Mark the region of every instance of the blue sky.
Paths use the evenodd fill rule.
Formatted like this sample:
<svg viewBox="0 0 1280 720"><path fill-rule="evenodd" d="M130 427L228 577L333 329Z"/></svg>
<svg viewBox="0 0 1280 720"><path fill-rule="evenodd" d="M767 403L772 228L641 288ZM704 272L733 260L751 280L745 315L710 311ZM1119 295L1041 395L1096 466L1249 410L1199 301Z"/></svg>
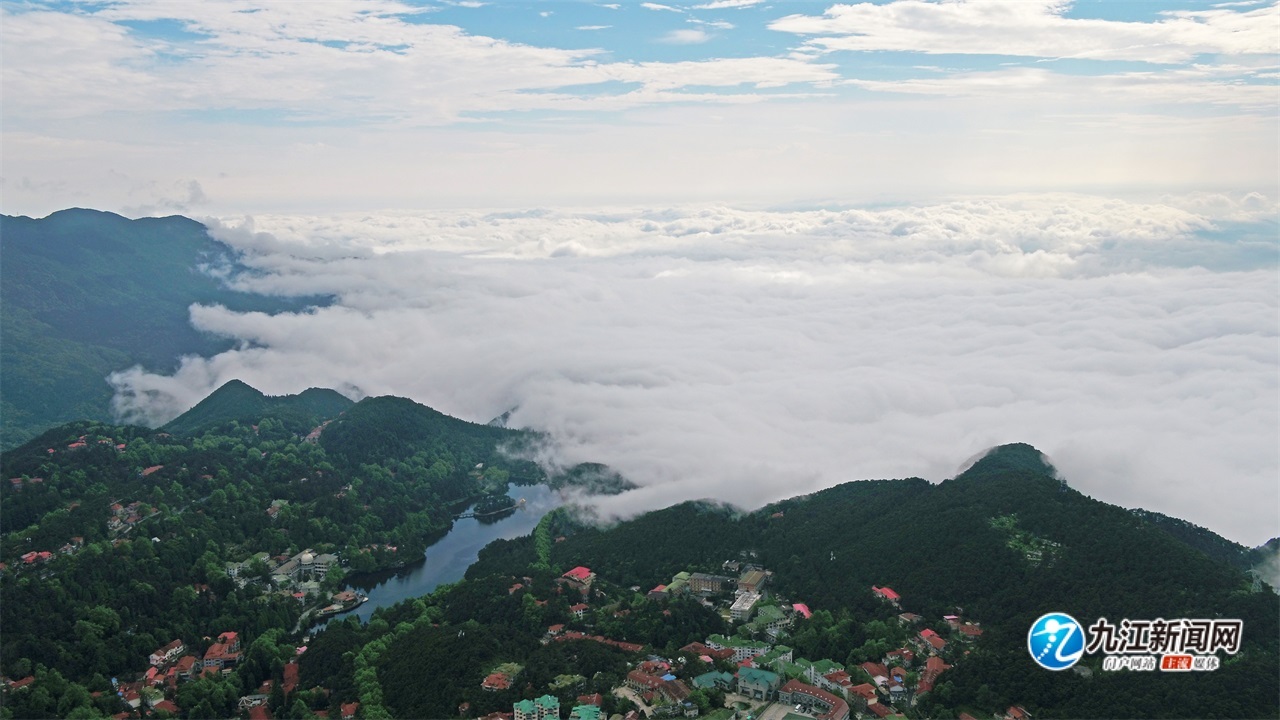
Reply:
<svg viewBox="0 0 1280 720"><path fill-rule="evenodd" d="M541 205L610 202L851 203L909 201L942 195L1028 191L1146 192L1220 190L1275 194L1279 11L1273 0L1130 2L1043 0L882 0L844 5L808 2L403 2L380 0L285 3L118 1L103 2L3 2L3 192L6 212L40 212L75 203L138 211Z"/></svg>

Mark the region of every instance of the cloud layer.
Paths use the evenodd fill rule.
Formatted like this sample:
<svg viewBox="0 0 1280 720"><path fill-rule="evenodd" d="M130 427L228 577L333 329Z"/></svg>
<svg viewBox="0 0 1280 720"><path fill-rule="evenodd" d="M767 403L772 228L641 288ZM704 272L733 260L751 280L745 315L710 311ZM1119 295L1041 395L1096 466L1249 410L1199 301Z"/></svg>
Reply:
<svg viewBox="0 0 1280 720"><path fill-rule="evenodd" d="M1277 534L1277 304L1275 202L1260 196L1184 196L1143 203L1089 196L1037 195L964 199L928 206L838 211L746 211L721 207L503 213L470 212L254 218L210 222L215 235L241 250L258 273L238 280L245 289L280 294L333 293L333 307L277 316L192 307L196 327L242 341L239 348L212 358L188 358L172 377L136 369L114 376L117 408L125 418L160 422L184 410L221 383L237 377L272 394L328 385L352 395L402 394L464 419L484 421L514 407L512 423L552 434L555 462L603 461L643 486L598 504L605 515L625 515L691 498L712 497L749 507L849 480L916 475L936 480L952 476L963 460L994 444L1025 440L1049 454L1073 487L1110 502L1175 514L1252 545Z"/></svg>

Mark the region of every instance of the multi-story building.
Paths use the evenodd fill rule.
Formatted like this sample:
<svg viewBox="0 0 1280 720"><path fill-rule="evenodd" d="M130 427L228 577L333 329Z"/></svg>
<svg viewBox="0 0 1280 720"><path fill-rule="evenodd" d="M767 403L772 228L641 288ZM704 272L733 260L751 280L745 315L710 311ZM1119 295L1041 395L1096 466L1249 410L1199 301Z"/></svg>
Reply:
<svg viewBox="0 0 1280 720"><path fill-rule="evenodd" d="M525 700L518 702L513 705L514 720L546 720L551 719L560 720L560 706L559 701L555 696L545 695L533 700Z"/></svg>
<svg viewBox="0 0 1280 720"><path fill-rule="evenodd" d="M769 701L775 698L780 686L780 679L778 675L770 671L744 667L738 671L738 693L754 700L762 700Z"/></svg>
<svg viewBox="0 0 1280 720"><path fill-rule="evenodd" d="M752 592L747 592L739 595L731 607L730 612L732 619L736 621L749 621L756 605L760 600L762 595Z"/></svg>
<svg viewBox="0 0 1280 720"><path fill-rule="evenodd" d="M780 702L787 705L796 704L801 706L820 720L848 720L850 716L847 702L834 694L796 680L791 680L778 689L777 697Z"/></svg>
<svg viewBox="0 0 1280 720"><path fill-rule="evenodd" d="M713 594L730 591L736 587L736 581L732 578L724 576L701 573L692 573L689 578L689 586L692 592L703 594Z"/></svg>

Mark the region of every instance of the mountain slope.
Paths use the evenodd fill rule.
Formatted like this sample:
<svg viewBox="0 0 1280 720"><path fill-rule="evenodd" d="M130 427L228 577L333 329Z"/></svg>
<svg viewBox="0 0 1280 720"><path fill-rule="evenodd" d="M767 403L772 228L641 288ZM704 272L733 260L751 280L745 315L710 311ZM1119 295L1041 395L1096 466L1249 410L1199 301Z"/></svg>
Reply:
<svg viewBox="0 0 1280 720"><path fill-rule="evenodd" d="M405 459L421 452L450 455L459 468L469 468L478 463L488 462L497 444L506 441L514 442L524 434L519 431L468 422L450 416L405 398L383 396L363 399L327 427L320 440L321 444L330 455L342 458L354 465L371 462Z"/></svg>
<svg viewBox="0 0 1280 720"><path fill-rule="evenodd" d="M998 448L954 479L934 485L919 479L852 482L742 515L704 503L689 503L640 516L605 530L587 526L551 548L552 566L564 569L580 564L622 586L652 587L681 570L715 572L722 560L749 556L773 571L776 589L789 598L852 618L854 629L883 612L869 587L888 584L903 596L903 609L936 619L959 608L984 627L983 642L947 676L948 689L932 697L927 714L945 717L967 707L990 714L1017 703L1047 717L1134 717L1152 712L1181 717L1250 717L1275 713L1274 679L1280 671L1280 607L1273 592L1252 592L1250 580L1240 568L1212 557L1130 511L1095 500L1063 485L1036 449L1021 445ZM1043 671L1031 662L1025 648L1027 630L1036 618L1049 611L1066 612L1088 624L1098 618L1241 618L1245 627L1245 649L1215 673L1102 673L1098 656L1087 659L1095 678ZM468 573L469 578L513 573L512 560L530 556L517 542L495 544ZM867 635L856 631L812 641L837 662L863 661Z"/></svg>
<svg viewBox="0 0 1280 720"><path fill-rule="evenodd" d="M303 302L265 298L227 290L219 280L201 271L201 266L235 269L232 249L212 239L200 223L183 217L129 219L105 212L72 208L41 219L0 215L0 302L5 310L0 316L0 417L0 447L12 447L56 424L78 419L108 420L111 389L105 379L109 373L138 364L159 372L172 369L182 354L211 354L227 349L232 343L198 332L189 322L189 308L193 303L220 304L235 310L277 311L303 307Z"/></svg>
<svg viewBox="0 0 1280 720"><path fill-rule="evenodd" d="M232 421L254 423L265 416L283 421L299 430L335 417L353 405L352 401L333 390L310 388L296 395L272 397L264 394L239 380L233 380L226 383L185 413L164 426L165 430L176 433L193 435Z"/></svg>

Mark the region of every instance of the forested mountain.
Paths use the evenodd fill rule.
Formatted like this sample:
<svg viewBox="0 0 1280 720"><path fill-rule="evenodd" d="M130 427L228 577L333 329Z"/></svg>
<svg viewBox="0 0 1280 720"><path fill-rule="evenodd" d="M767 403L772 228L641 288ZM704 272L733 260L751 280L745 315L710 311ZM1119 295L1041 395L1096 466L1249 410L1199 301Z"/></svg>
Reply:
<svg viewBox="0 0 1280 720"><path fill-rule="evenodd" d="M367 572L421 561L423 550L451 526L454 514L471 501L505 491L513 474L538 481L536 466L508 459L498 445L522 433L463 422L401 398L376 398L353 404L328 390L283 398L269 398L237 381L218 390L169 429L156 430L83 421L60 426L0 456L0 471L7 480L0 489L0 596L0 673L10 678L35 677L35 691L0 697L0 718L87 716L120 709L114 694L90 703L88 692L106 690L106 678L134 676L146 667L148 653L177 637L204 650L218 633L236 631L249 642L269 637L257 660L231 675L190 683L181 695L192 717L226 717L235 713L235 698L280 671L280 642L306 626L299 616L324 605L347 573ZM305 550L341 558L318 587L283 589L271 576L273 567ZM362 454L352 443L373 435L398 437L394 453ZM310 424L344 409L348 412L317 435ZM232 580L227 564L240 564L249 584Z"/></svg>
<svg viewBox="0 0 1280 720"><path fill-rule="evenodd" d="M334 390L311 388L296 395L268 396L239 380L230 380L188 411L164 426L168 432L194 435L232 421L238 421L250 424L263 417L270 417L294 426L301 425L309 428L323 421L332 419L353 405L352 401Z"/></svg>
<svg viewBox="0 0 1280 720"><path fill-rule="evenodd" d="M883 613L869 587L888 584L903 596L903 609L936 618L960 608L985 629L982 641L921 704L923 714L948 718L965 708L991 713L1019 703L1038 717L1268 717L1276 712L1275 678L1280 676L1280 599L1272 591L1252 592L1250 579L1233 563L1202 551L1205 530L1189 542L1135 513L1090 498L1061 483L1034 447L1015 445L997 449L954 479L936 485L917 479L850 483L744 514L706 503L685 503L606 528L582 527L549 548L553 572L581 564L623 586L654 587L680 570L713 572L724 559L747 558L772 570L779 592L831 614L798 630L790 645L812 657L828 657L850 664L878 658L885 650L866 629L866 621ZM1245 648L1216 672L1192 674L1107 672L1093 666L1093 676L1045 672L1030 661L1025 648L1027 630L1036 618L1049 611L1063 611L1087 623L1097 619L1242 618ZM468 578L510 575L537 559L533 538L494 542L468 572Z"/></svg>
<svg viewBox="0 0 1280 720"><path fill-rule="evenodd" d="M189 323L189 308L193 303L218 304L237 310L279 311L316 303L270 298L232 291L205 269L236 270L232 249L210 237L201 223L180 216L131 220L112 213L72 208L38 219L0 215L0 302L4 309L0 321L0 447L11 448L56 424L80 419L109 420L111 391L106 375L138 364L155 371L171 371L181 354L212 354L229 348L231 341L202 334Z"/></svg>
<svg viewBox="0 0 1280 720"><path fill-rule="evenodd" d="M1276 710L1275 678L1280 675L1280 598L1257 590L1231 556L1203 549L1230 544L1200 528L1185 538L1167 528L1171 521L1108 505L1069 488L1034 447L1015 445L996 449L955 478L935 485L919 479L852 482L749 512L705 502L684 503L605 528L587 524L566 510L546 516L531 536L491 543L461 583L375 613L371 623L335 622L298 659L304 689L270 695L275 716L299 717L359 700L364 717L441 717L509 710L512 703L550 690L568 704L582 693L601 692L608 713L630 706L609 693L637 660L638 647L673 658L686 643L730 630L716 612L689 598L647 599L640 593L682 571L718 572L726 559L748 560L770 569L775 592L813 608L813 618L797 621L787 642L798 656L853 665L878 660L904 638L893 609L871 595L871 585L892 586L902 597L902 609L935 619L952 612L981 623L982 639L948 657L953 666L910 711L917 717L989 716L1017 703L1037 717L1267 717ZM239 632L249 650L235 671L181 683L171 693L186 718L236 715L236 700L268 680L280 683L310 614L341 586L344 575L412 562L450 523L455 509L519 479L546 481L531 464L510 460L503 449L529 440L526 433L461 421L399 397L369 398L347 406L322 392L317 403L267 398L243 383L232 383L198 405L192 434L82 422L63 425L0 457L1 492L0 583L0 672L13 679L28 674L31 690L0 696L2 717L91 717L121 710L107 680L140 675L149 652L178 637L202 654L220 633ZM1244 622L1244 645L1216 671L1178 674L1103 671L1097 655L1081 662L1092 674L1045 672L1030 661L1025 648L1027 627L1049 610L1082 619L1239 618ZM342 558L321 584L302 593L274 575L305 550ZM579 564L597 576L586 617L559 577ZM498 666L515 668L521 683L499 691L483 690L480 682ZM558 624L604 640L545 644L548 627ZM603 466L586 465L569 474L580 485L616 476ZM311 431L322 411L340 411L318 434ZM702 708L715 698L701 692L692 696ZM710 670L688 655L688 669ZM298 403L317 413L303 420Z"/></svg>

